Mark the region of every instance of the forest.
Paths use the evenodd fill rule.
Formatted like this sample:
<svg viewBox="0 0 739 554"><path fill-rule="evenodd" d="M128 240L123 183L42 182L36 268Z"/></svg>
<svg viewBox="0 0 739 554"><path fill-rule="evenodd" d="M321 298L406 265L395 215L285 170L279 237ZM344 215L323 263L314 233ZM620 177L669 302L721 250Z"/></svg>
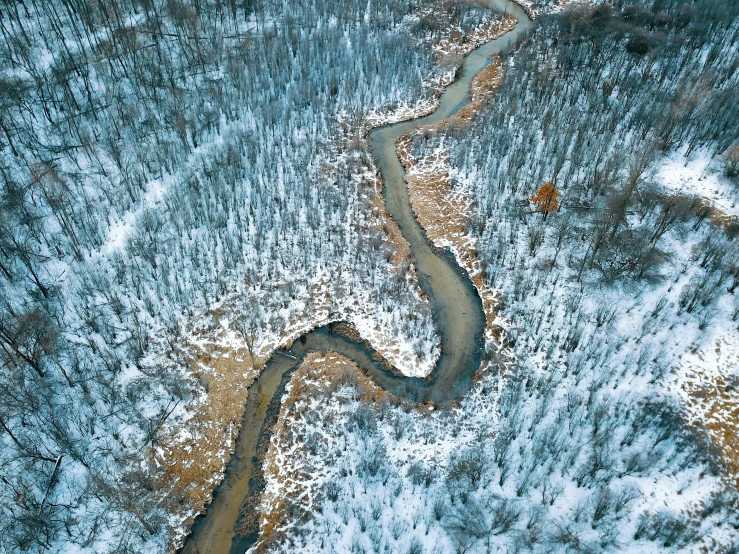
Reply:
<svg viewBox="0 0 739 554"><path fill-rule="evenodd" d="M428 376L440 354L435 317L401 232L384 210L382 180L366 140L369 127L425 113L453 78L463 56L452 50L501 18L483 2L325 0L314 2L247 0L9 0L0 11L0 552L134 553L175 551L223 476L241 419L248 389L273 351L319 325L344 319L404 375ZM739 351L739 102L739 4L714 0L615 0L608 2L520 2L536 19L529 35L501 58L501 83L472 119L419 130L407 139L413 160L442 160L450 197L469 199L463 230L484 287L495 294L494 325L478 377L467 396L450 410L420 408L381 390L346 357L315 352L293 373L268 450L257 552L739 552L739 452L735 441Z"/></svg>
<svg viewBox="0 0 739 554"><path fill-rule="evenodd" d="M154 461L163 435L181 433L209 386L194 364L196 341L236 341L251 353L273 350L294 327L307 328L339 311L393 342L399 362L413 369L433 361L435 339L429 311L410 273L394 269L403 248L383 232L388 223L377 203L374 169L361 148L359 113L398 107L408 98L424 98L423 79L439 78L445 71L433 65L429 47L413 42L406 7L351 2L290 4L157 1L26 1L2 6L2 95L0 282L1 429L0 478L2 549L9 552L82 549L96 552L161 551L180 515L192 509L191 492L159 486L164 469ZM227 454L229 421L239 421L238 410L209 440L207 446ZM234 369L246 378L259 367L257 354ZM244 322L239 333L216 337L227 319ZM213 320L213 325L195 338L190 333Z"/></svg>
<svg viewBox="0 0 739 554"><path fill-rule="evenodd" d="M497 323L502 329L505 363L493 363L456 411L421 414L360 379L348 359L320 358L302 367L283 408L284 425L271 445L276 459L300 451L299 459L275 465L262 509L272 534L263 538L266 551L349 552L737 552L736 395L739 302L735 293L738 282L736 144L739 133L736 101L739 9L721 2L654 2L577 6L541 14L532 36L504 59L502 84L475 118L418 130L411 138L412 159L440 164L449 182L448 196L471 203L465 232L475 247L486 286L500 294ZM724 203L693 193L715 183L725 191ZM533 203L547 184L557 194ZM282 492L284 481L295 485L289 499ZM436 244L454 247L456 241L440 237Z"/></svg>

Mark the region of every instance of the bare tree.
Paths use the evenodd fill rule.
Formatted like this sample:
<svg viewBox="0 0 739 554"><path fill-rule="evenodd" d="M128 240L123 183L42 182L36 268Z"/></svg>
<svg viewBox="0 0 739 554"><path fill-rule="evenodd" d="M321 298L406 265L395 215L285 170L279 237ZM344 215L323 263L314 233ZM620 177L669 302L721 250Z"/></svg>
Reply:
<svg viewBox="0 0 739 554"><path fill-rule="evenodd" d="M263 316L260 308L252 298L247 298L244 294L242 301L244 309L240 312L240 316L234 320L233 325L245 343L251 359L252 366L256 366L256 358L254 348L259 333L262 329L263 323Z"/></svg>

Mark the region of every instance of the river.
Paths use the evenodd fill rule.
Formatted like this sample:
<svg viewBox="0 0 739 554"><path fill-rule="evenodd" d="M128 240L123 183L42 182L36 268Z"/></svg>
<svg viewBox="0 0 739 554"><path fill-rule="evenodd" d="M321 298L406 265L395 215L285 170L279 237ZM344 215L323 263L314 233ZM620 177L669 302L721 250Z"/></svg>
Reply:
<svg viewBox="0 0 739 554"><path fill-rule="evenodd" d="M291 372L307 352L332 350L352 360L384 389L417 402L433 402L440 406L459 399L466 393L480 364L484 343L485 316L480 298L468 276L449 253L432 246L413 214L404 177L404 170L398 158L395 143L402 134L416 126L432 124L453 115L468 102L469 87L473 76L490 62L490 55L507 51L532 24L521 6L509 0L487 0L491 8L514 15L519 21L513 30L468 54L456 80L443 92L436 110L427 116L374 129L369 136L371 150L381 171L386 208L410 246L422 290L430 299L441 344L441 355L429 379L405 378L387 370L373 360L373 353L366 346L331 332L331 326L321 327L300 337L288 351L277 350L249 390L241 429L233 456L205 514L198 517L181 552L185 554L243 554L257 538L258 530L254 516L247 536L238 536L235 531L241 504L249 497L255 502L262 487L260 460L268 442L270 428L278 414L283 390Z"/></svg>

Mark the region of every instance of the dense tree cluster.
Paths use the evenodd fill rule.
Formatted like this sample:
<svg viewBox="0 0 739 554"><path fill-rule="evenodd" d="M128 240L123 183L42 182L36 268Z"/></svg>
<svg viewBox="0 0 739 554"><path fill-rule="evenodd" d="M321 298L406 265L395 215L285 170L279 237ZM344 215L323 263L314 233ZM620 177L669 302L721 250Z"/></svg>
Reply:
<svg viewBox="0 0 739 554"><path fill-rule="evenodd" d="M70 543L102 553L162 550L171 507L185 502L151 486L154 468L140 464L164 422L201 391L187 380L173 345L182 338L192 317L229 297L263 307L234 325L250 351L265 333L286 329L319 269L329 278L333 300L364 290L379 320L423 346L432 342L429 313L409 279L391 270L392 247L374 225L372 196L366 185L372 167L359 135L362 114L424 96L422 80L435 73L431 52L411 39L434 34L433 20L412 21L413 3L332 0L318 3L196 0L12 0L0 12L0 551L38 551ZM370 411L352 404L305 448L315 458L336 451L338 481L326 480L313 519L284 544L321 545L331 537L347 537L357 553L375 545L421 553L428 535L461 551L511 545L511 549L600 551L632 540L667 550L696 544L713 529L736 528L736 498L716 492L716 459L700 435L686 430L670 399L657 396L653 387L669 376L671 337L679 324L686 346L697 346L716 318L727 318L727 298L739 284L736 228L712 229L710 209L695 199L663 193L648 176L663 154L676 150L724 155L727 177L736 178L739 6L716 0L657 0L643 4L620 1L594 8L576 8L543 18L535 36L510 57L506 78L495 100L464 133L449 129L445 138L456 178L471 182L477 204L470 222L490 286L505 293L506 347L512 363L498 399L495 375L481 382L461 410L467 416L439 416L430 422L388 407ZM698 513L649 506L630 511L668 473L676 475L676 498L695 481L705 501ZM433 444L450 431L461 436L436 463L420 456L406 466L386 455L408 436L414 444ZM545 181L561 192L559 210L545 219L531 216L528 196ZM440 138L415 143L420 159ZM500 422L491 430L492 405L499 403ZM152 356L162 344L172 358ZM739 318L739 302L728 317Z"/></svg>
<svg viewBox="0 0 739 554"><path fill-rule="evenodd" d="M266 551L324 552L329 543L337 552L539 552L679 551L709 543L736 550L739 498L718 479L720 470L710 444L702 434L687 429L672 400L657 394L626 394L616 388L625 376L638 382L655 377L651 354L632 361L605 340L608 332L605 328L586 345L564 354L562 365L542 371L526 360L513 366L497 399L499 419L491 426L491 396L498 383L498 376L487 376L457 411L425 416L382 401L368 408L361 399L368 392L355 380L335 390L318 381L314 394L302 396L286 408L291 431L273 446L289 467L283 475L311 475L309 494L284 499L288 506L277 526L280 532L264 538ZM282 481L271 484L275 495L280 495ZM624 364L607 362L615 357Z"/></svg>
<svg viewBox="0 0 739 554"><path fill-rule="evenodd" d="M360 140L363 113L425 96L422 80L437 74L430 47L414 41L428 31L410 26L413 4L338 1L314 3L190 0L12 1L0 8L0 477L0 551L39 550L67 541L104 551L128 551L141 540L162 541L170 500L151 488L151 470L139 465L145 449L155 446L157 431L176 409L204 391L185 379L174 347L186 332L191 317L238 293L244 304L260 304L260 344L265 345L297 318L317 274L330 283L334 307L349 295L364 291L371 317L425 352L434 339L430 313L408 273L392 270L393 247L384 236L368 184L373 169ZM169 360L150 355L158 349L169 353ZM116 540L98 543L112 529Z"/></svg>
<svg viewBox="0 0 739 554"><path fill-rule="evenodd" d="M475 238L488 285L501 293L500 322L504 329L502 374L482 378L457 411L428 417L381 405L370 419L349 386L326 405L327 419L299 418L292 443L275 447L289 449L311 436L316 454L304 456L306 465L324 470L325 460L340 460L338 486L332 466L308 507L311 521L294 522L278 547L319 552L327 543L350 552L612 552L739 551L738 499L722 461L720 441L708 440L703 430L686 425L685 416L671 391L685 354L706 347L722 332L736 333L739 309L736 293L739 255L736 224L718 217L707 201L667 190L654 181L653 171L671 152L723 158L726 177L733 178L731 154L739 136L736 96L739 37L739 6L711 0L679 1L659 0L643 3L619 1L598 6L576 7L542 17L532 37L508 58L503 86L470 126L414 136L414 157L419 160L444 147L453 183L475 200L468 230ZM559 209L545 219L531 213L531 196L546 203L552 195L535 193L546 182L561 193ZM375 463L364 452L382 452Z"/></svg>
<svg viewBox="0 0 739 554"><path fill-rule="evenodd" d="M594 9L581 7L543 17L535 38L514 54L505 80L492 105L476 119L470 131L447 130L451 166L473 185L477 206L469 230L479 238L484 259L507 257L512 238L528 233L531 254L536 252L546 235L557 243L553 263L565 263L576 269L576 279L591 278L607 283L635 282L654 277L660 265L670 257L662 237L685 221L708 219L712 211L700 199L667 193L652 184L651 173L664 155L679 149L688 157L697 150L725 158L727 173L732 173L731 151L737 139L738 104L732 100L737 84L737 58L733 53L739 40L739 8L708 0L689 4L674 2L604 4ZM530 224L527 197L543 182L552 182L561 192L561 213L542 226ZM441 137L415 141L418 158L433 151ZM730 239L738 232L735 224L728 225L726 249L734 251L736 246ZM720 281L732 280L735 269L724 263ZM558 254L564 243L570 243L571 253L565 260ZM492 286L500 284L490 275Z"/></svg>

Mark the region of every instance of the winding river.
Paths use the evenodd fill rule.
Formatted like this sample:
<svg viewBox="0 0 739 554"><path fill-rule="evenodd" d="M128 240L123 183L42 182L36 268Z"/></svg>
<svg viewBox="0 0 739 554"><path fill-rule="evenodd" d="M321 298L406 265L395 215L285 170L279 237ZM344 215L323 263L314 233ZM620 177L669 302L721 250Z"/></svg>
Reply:
<svg viewBox="0 0 739 554"><path fill-rule="evenodd" d="M333 350L352 360L384 389L417 402L432 402L442 405L460 399L470 387L481 360L485 319L481 300L466 272L458 266L452 255L431 245L412 212L402 166L396 154L396 142L403 133L417 126L434 123L453 115L467 103L470 83L475 74L489 63L491 55L507 51L532 24L521 6L509 0L486 0L491 8L511 14L519 20L515 28L499 38L483 45L468 55L455 81L442 94L438 108L427 116L374 129L369 136L371 150L376 159L383 178L386 208L410 246L422 290L430 298L441 343L441 355L429 379L405 378L387 370L373 359L373 352L364 345L332 332L333 325L321 327L302 336L287 350L277 350L249 390L241 431L223 481L217 488L205 515L198 517L181 552L185 554L243 554L258 537L256 513L247 518L246 536L238 535L235 530L242 503L253 504L258 498L262 485L261 461L269 440L269 432L279 412L282 393L291 373L309 351Z"/></svg>

